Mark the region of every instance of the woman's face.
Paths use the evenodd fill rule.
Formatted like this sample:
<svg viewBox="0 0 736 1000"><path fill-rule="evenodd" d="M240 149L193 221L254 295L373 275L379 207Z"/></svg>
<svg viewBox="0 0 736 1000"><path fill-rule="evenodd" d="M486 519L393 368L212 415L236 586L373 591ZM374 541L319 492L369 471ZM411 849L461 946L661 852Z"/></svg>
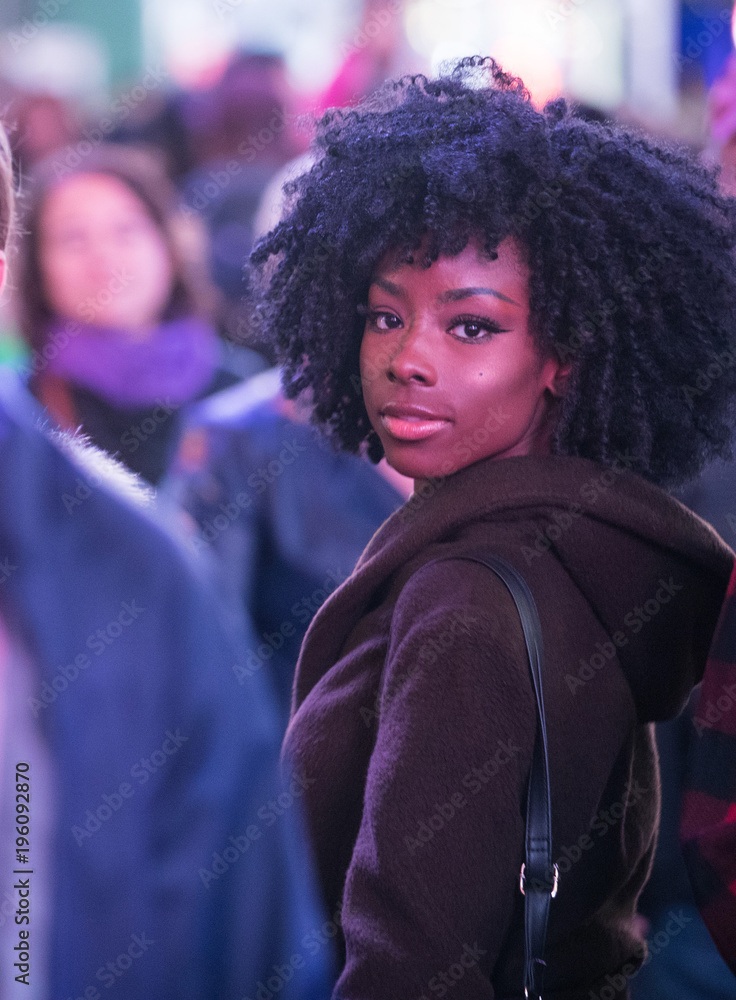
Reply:
<svg viewBox="0 0 736 1000"><path fill-rule="evenodd" d="M133 335L144 336L158 321L170 297L174 274L171 259L163 237L143 202L124 182L113 176L101 174L82 174L70 177L48 193L39 220L39 261L45 295L53 311L63 318L129 331Z"/></svg>
<svg viewBox="0 0 736 1000"><path fill-rule="evenodd" d="M555 357L542 358L529 331L528 270L511 238L500 244L496 261L481 254L479 244L472 242L456 257L442 256L427 269L418 263L397 265L388 254L378 263L369 291L368 313L361 345L360 364L364 398L369 418L383 445L390 466L416 480L448 475L481 459L550 453L553 399L560 394L567 371Z"/></svg>

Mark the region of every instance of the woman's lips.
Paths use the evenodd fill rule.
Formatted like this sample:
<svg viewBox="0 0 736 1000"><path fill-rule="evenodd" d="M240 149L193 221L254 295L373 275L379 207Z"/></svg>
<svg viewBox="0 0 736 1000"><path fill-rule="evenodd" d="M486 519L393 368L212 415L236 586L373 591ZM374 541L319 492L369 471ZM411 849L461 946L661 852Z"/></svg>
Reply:
<svg viewBox="0 0 736 1000"><path fill-rule="evenodd" d="M408 414L396 415L384 412L380 417L382 424L391 436L399 440L416 441L430 437L450 423L448 419Z"/></svg>

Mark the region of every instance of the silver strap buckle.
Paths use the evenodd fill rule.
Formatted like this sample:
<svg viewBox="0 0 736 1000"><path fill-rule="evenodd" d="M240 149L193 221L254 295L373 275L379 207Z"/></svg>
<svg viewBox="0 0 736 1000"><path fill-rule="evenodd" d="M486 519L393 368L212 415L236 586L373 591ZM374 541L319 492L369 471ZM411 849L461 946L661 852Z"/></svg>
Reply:
<svg viewBox="0 0 736 1000"><path fill-rule="evenodd" d="M559 880L559 869L557 864L553 864L553 883L550 892L550 897L555 898L558 892ZM519 884L520 892L525 896L525 863L522 863Z"/></svg>

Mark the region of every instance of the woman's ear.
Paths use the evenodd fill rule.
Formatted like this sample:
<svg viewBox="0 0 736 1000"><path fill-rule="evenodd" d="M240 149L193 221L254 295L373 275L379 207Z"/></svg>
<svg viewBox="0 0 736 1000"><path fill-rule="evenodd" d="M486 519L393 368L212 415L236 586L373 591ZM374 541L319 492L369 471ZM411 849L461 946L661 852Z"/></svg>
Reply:
<svg viewBox="0 0 736 1000"><path fill-rule="evenodd" d="M567 387L567 383L572 369L572 362L564 363L554 357L550 357L545 363L543 371L544 385L553 397L560 398L564 395Z"/></svg>
<svg viewBox="0 0 736 1000"><path fill-rule="evenodd" d="M566 392L570 374L572 369L572 363L567 363L558 365L557 370L553 376L552 383L550 386L550 390L553 396L560 398L564 396Z"/></svg>

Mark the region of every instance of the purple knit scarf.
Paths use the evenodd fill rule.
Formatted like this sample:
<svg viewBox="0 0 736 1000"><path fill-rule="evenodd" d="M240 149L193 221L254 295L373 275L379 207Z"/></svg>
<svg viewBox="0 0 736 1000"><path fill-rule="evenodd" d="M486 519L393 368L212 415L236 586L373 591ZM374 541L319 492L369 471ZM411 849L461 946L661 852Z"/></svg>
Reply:
<svg viewBox="0 0 736 1000"><path fill-rule="evenodd" d="M49 360L48 371L76 386L86 388L121 410L152 404L163 397L177 406L194 398L211 382L220 354L219 341L213 328L197 318L187 317L160 324L148 338L141 341L131 340L125 331L59 319L50 324L44 354Z"/></svg>

